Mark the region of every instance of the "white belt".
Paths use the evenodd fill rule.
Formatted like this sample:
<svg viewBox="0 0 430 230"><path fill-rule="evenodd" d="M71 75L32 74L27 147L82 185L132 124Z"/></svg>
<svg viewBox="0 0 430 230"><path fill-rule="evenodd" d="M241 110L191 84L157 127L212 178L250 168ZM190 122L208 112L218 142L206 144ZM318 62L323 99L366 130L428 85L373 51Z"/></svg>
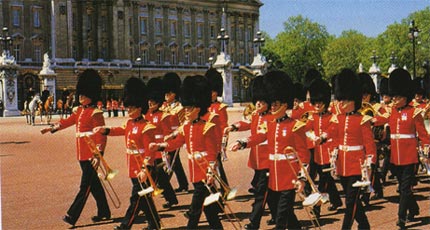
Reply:
<svg viewBox="0 0 430 230"><path fill-rule="evenodd" d="M88 131L86 132L78 132L76 133L76 137L79 138L86 136L90 136L94 134L92 131Z"/></svg>
<svg viewBox="0 0 430 230"><path fill-rule="evenodd" d="M269 160L273 160L271 161L278 160L292 160L296 158L297 157L293 154L284 154L276 153L274 154L269 154Z"/></svg>
<svg viewBox="0 0 430 230"><path fill-rule="evenodd" d="M162 139L164 136L165 135L155 135L155 139Z"/></svg>
<svg viewBox="0 0 430 230"><path fill-rule="evenodd" d="M136 154L142 154L144 153L144 149L126 149L127 154L135 155Z"/></svg>
<svg viewBox="0 0 430 230"><path fill-rule="evenodd" d="M415 134L390 134L390 138L393 139L408 139L417 137L415 135Z"/></svg>
<svg viewBox="0 0 430 230"><path fill-rule="evenodd" d="M195 158L203 157L207 156L207 152L195 152L191 154L188 154L188 159L192 159L191 160L193 159L200 160Z"/></svg>
<svg viewBox="0 0 430 230"><path fill-rule="evenodd" d="M362 150L365 148L361 145L355 146L339 145L339 150L341 150L345 152L352 151L357 151Z"/></svg>

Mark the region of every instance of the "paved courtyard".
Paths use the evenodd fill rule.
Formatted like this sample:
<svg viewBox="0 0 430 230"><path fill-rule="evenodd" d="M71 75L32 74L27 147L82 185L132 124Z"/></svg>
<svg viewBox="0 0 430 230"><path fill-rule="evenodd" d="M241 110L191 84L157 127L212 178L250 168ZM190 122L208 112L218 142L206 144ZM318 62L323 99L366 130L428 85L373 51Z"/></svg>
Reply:
<svg viewBox="0 0 430 230"><path fill-rule="evenodd" d="M74 128L70 128L56 133L41 135L39 130L47 125L36 119L36 126L27 125L24 117L14 117L8 118L0 117L1 218L0 227L5 230L26 229L67 229L71 227L64 223L61 219L68 209L78 190L81 172L76 158ZM92 223L90 217L96 214L95 200L90 196L75 229L111 229L118 224L129 204L131 183L127 175L126 162L123 137L109 137L105 153L105 157L110 166L121 171L112 181L113 186L118 194L122 204L120 208L116 209L111 205L113 220L99 223ZM228 203L236 217L240 219L242 226L249 222L247 218L251 210L252 196L247 192L252 177L253 171L247 168L248 149L234 153L228 152L228 160L224 164L231 187L238 188L238 193L236 198ZM377 201L372 201L367 213L372 229L396 229L398 196L396 192L396 181L389 180L385 189L385 198ZM191 194L178 194L179 204L168 211L162 208L164 200L160 195L155 198L156 205L159 211L164 229L184 229L188 220L182 215L188 208L191 198ZM420 209L420 214L416 221L408 224L411 229L430 229L429 199L430 193L430 184L424 181L429 178L421 176L421 182L415 187ZM344 206L336 213L328 212L326 204L322 209L321 224L321 229L340 229L342 222ZM123 124L127 118L122 117L106 118L106 124L110 126L118 126ZM308 216L304 209L296 209L296 213L304 225L310 225ZM230 123L241 119L241 109L234 109L229 112ZM261 229L273 229L273 226L267 226L266 222L270 217L266 211L261 223ZM222 214L224 229L235 229L230 221ZM140 229L146 225L142 216L136 222L132 229ZM249 134L245 133L231 133L230 142ZM203 214L199 225L203 229L209 229ZM186 156L181 155L184 166L187 170ZM172 177L173 188L177 187L176 177ZM59 116L54 116L53 121L59 121ZM353 229L358 228L355 223Z"/></svg>

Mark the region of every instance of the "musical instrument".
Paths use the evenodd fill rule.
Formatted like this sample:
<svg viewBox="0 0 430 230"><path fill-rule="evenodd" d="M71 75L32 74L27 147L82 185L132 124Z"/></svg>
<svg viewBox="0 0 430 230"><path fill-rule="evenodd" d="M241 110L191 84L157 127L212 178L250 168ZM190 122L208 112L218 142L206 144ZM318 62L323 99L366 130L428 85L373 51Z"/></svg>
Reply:
<svg viewBox="0 0 430 230"><path fill-rule="evenodd" d="M220 177L214 168L214 164L209 163L206 158L203 154L199 152L193 153L193 157L195 161L199 167L203 172L206 172L208 177L211 177L217 181L223 188L225 192L223 197L220 192L214 192L211 186L206 182L208 181L203 180L204 185L209 191L210 195L205 198L203 205L207 206L216 202L218 204L232 224L235 229L243 229L240 221L234 213L231 208L226 201L233 199L236 195L237 191L235 188L231 189L228 186ZM235 222L238 222L239 227L235 226ZM208 166L208 170L203 167ZM224 206L228 209L227 213ZM220 202L220 197L221 199L224 202Z"/></svg>
<svg viewBox="0 0 430 230"><path fill-rule="evenodd" d="M253 113L256 109L255 105L251 103L249 104L245 107L242 115L244 120L246 121L250 121Z"/></svg>
<svg viewBox="0 0 430 230"><path fill-rule="evenodd" d="M351 186L356 187L366 188L370 191L368 192L373 192L373 187L372 187L370 179L371 175L371 164L373 157L373 155L368 155L366 159L365 159L363 163L360 158L361 173L362 175L361 181L358 181L356 182Z"/></svg>
<svg viewBox="0 0 430 230"><path fill-rule="evenodd" d="M426 171L426 174L430 176L430 162L429 155L430 145L426 144L425 143L424 148L421 146L419 146L419 152L418 150L419 156L419 157L421 164L425 167Z"/></svg>
<svg viewBox="0 0 430 230"><path fill-rule="evenodd" d="M128 150L128 152L132 154L135 160L138 165L141 164L142 170L145 174L148 179L150 186L149 187L138 192L139 196L143 196L151 192L153 192L154 197L155 196L160 195L164 190L157 187L157 185L153 179L150 170L146 167L145 162L134 141L130 139L130 145L129 147L133 148Z"/></svg>
<svg viewBox="0 0 430 230"><path fill-rule="evenodd" d="M336 177L336 163L338 155L338 149L336 148L331 152L330 153L330 158L329 160L330 164L330 168L325 168L321 171L324 172L331 172L332 177Z"/></svg>
<svg viewBox="0 0 430 230"><path fill-rule="evenodd" d="M229 133L224 132L222 139L221 148L221 157L222 161L227 161L228 159L227 152L227 148L229 137Z"/></svg>
<svg viewBox="0 0 430 230"><path fill-rule="evenodd" d="M292 171L297 178L301 178L305 177L309 183L311 187L312 191L311 195L306 196L303 190L297 195L302 199L302 204L309 218L312 223L316 228L321 229L320 224L314 212L313 207L316 205L320 205L324 203L329 201L327 194L323 195L319 193L317 189L305 167L302 163L297 153L293 147L288 146L284 149L283 153L287 155L287 161ZM294 162L298 163L301 169L300 169L299 173L296 173L295 169L292 164ZM291 182L297 186L299 182L298 180L294 180Z"/></svg>
<svg viewBox="0 0 430 230"><path fill-rule="evenodd" d="M373 108L372 104L371 104L367 102L362 102L362 106L358 111L362 116L367 115L373 117L377 115L379 115L378 111L377 111Z"/></svg>
<svg viewBox="0 0 430 230"><path fill-rule="evenodd" d="M108 196L112 202L115 208L119 208L121 204L119 197L110 182L111 178L112 179L117 175L119 171L111 169L104 158L94 142L90 137L89 135L85 135L82 137L87 144L90 149L90 151L94 154L95 158L100 159L102 167L99 167L95 168L96 172L99 168L100 169L102 173L99 173L98 176L99 178L104 177L104 180L100 180L102 185ZM107 185L106 185L104 181L106 181Z"/></svg>

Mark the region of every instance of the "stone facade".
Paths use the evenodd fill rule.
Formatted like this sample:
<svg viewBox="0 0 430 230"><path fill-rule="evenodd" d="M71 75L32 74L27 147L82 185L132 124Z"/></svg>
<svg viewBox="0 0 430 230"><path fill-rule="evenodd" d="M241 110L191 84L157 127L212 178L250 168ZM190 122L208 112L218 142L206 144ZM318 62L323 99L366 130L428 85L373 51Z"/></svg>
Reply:
<svg viewBox="0 0 430 230"><path fill-rule="evenodd" d="M226 52L232 57L233 75L237 78L239 66L249 66L255 54L253 40L259 28L259 9L263 4L257 0L180 0L20 0L0 0L0 21L3 21L13 39L13 44L9 49L20 67L18 75L18 100L20 104L29 86L40 91L40 81L37 76L42 67L44 53L48 52L52 62L52 68L57 74L57 92L66 87L73 90L78 72L85 68L94 68L100 71L104 80L104 97L119 97L124 83L130 76L141 76L146 81L152 77L161 76L170 71L175 71L182 77L195 74L203 74L211 63L208 63L209 57L216 57L220 50L220 43L217 39L220 29L225 27L226 33L230 37ZM240 99L240 91L233 96L236 101ZM237 79L235 88L239 89L240 79ZM27 80L31 76L33 81Z"/></svg>

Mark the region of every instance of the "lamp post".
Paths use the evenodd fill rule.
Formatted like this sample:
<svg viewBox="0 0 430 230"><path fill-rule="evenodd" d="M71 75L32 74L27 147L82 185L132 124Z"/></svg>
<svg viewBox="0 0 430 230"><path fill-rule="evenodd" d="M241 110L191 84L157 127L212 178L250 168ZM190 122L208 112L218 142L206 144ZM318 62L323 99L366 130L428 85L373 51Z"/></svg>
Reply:
<svg viewBox="0 0 430 230"><path fill-rule="evenodd" d="M141 67L143 60L141 57L137 57L139 58L136 58L136 62L138 63L138 74L140 80L141 78Z"/></svg>
<svg viewBox="0 0 430 230"><path fill-rule="evenodd" d="M220 33L217 37L217 40L219 40L221 44L221 52L226 53L226 48L228 44L229 37L226 33L225 29L223 28L220 29Z"/></svg>
<svg viewBox="0 0 430 230"><path fill-rule="evenodd" d="M408 35L410 40L412 41L412 47L413 65L413 72L412 79L415 79L416 75L416 63L415 57L416 53L416 39L418 36L420 31L416 25L414 20L412 20L410 24L409 31Z"/></svg>
<svg viewBox="0 0 430 230"><path fill-rule="evenodd" d="M13 42L12 38L9 35L8 30L10 30L6 27L3 27L2 31L2 35L0 37L0 41L2 45L3 51L6 55L7 56L11 55L10 54L9 51L9 47L12 46Z"/></svg>
<svg viewBox="0 0 430 230"><path fill-rule="evenodd" d="M256 36L253 41L253 42L257 48L257 53L260 54L261 54L261 47L264 46L265 40L265 39L262 35L261 31L258 31L256 34Z"/></svg>

